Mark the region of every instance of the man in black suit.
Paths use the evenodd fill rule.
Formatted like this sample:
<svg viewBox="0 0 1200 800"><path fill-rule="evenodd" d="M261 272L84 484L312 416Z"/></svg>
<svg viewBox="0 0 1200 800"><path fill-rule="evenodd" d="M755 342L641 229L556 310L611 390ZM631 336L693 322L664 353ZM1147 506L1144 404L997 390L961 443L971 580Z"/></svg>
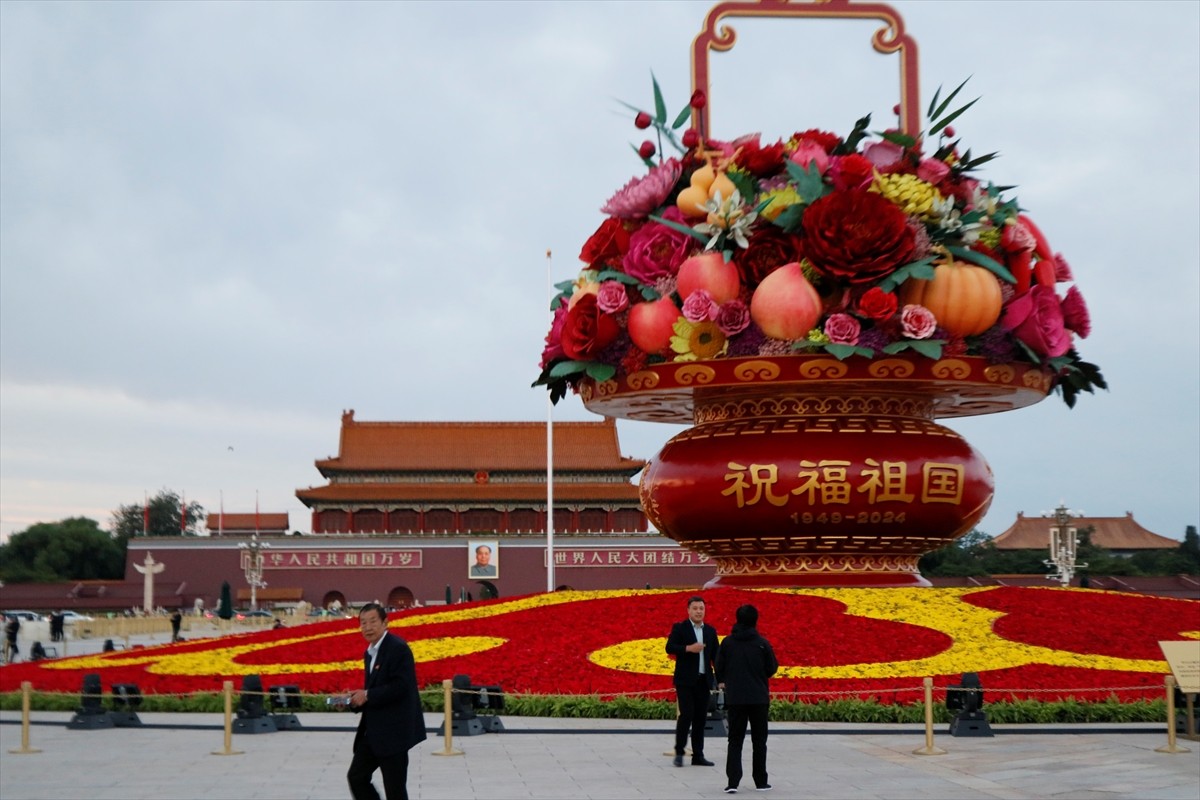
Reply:
<svg viewBox="0 0 1200 800"><path fill-rule="evenodd" d="M357 800L379 800L379 795L371 781L375 769L380 770L387 800L407 800L408 750L427 738L416 677L414 656L408 645L401 637L388 633L385 608L376 603L367 603L360 611L360 629L369 646L364 657L365 675L364 688L348 694L348 704L361 715L354 742L354 755L347 776L352 795Z"/></svg>
<svg viewBox="0 0 1200 800"><path fill-rule="evenodd" d="M691 596L687 602L688 618L674 625L666 642L666 652L676 657L673 681L676 689L679 712L677 720L674 765L682 768L689 727L692 741L692 764L696 766L714 766L704 755L704 731L711 688L714 684L715 662L718 646L716 628L704 623L705 601L699 596Z"/></svg>

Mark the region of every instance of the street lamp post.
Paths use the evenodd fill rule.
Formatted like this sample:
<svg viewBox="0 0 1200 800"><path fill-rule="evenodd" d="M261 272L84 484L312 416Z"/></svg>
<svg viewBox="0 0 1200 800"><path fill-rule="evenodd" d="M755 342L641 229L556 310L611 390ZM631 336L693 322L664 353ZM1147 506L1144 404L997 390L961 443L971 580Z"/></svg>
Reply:
<svg viewBox="0 0 1200 800"><path fill-rule="evenodd" d="M267 582L263 580L264 568L264 558L263 551L271 548L270 544L261 543L256 530L249 543L239 543L238 548L247 552L244 559L245 569L245 577L251 592L251 602L250 607L252 611L257 610L257 589L267 587Z"/></svg>
<svg viewBox="0 0 1200 800"><path fill-rule="evenodd" d="M1049 531L1049 547L1050 559L1043 562L1046 566L1055 568L1056 572L1045 576L1051 580L1059 580L1064 587L1070 585L1076 569L1088 567L1087 563L1077 563L1077 529L1070 524L1073 518L1083 512L1078 512L1074 515L1061 503L1052 514L1053 523Z"/></svg>

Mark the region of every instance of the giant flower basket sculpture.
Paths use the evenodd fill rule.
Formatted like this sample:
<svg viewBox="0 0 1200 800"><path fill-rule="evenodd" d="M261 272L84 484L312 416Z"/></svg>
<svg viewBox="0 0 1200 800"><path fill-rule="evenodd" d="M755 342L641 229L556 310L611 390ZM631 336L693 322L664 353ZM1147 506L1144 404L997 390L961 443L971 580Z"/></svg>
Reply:
<svg viewBox="0 0 1200 800"><path fill-rule="evenodd" d="M556 401L573 389L590 410L612 417L693 424L668 442L643 473L640 489L644 509L659 531L717 561L718 571L710 586L928 586L916 567L921 555L955 540L983 518L993 496L993 475L980 453L936 419L998 412L1028 406L1057 390L1071 406L1080 392L1106 387L1098 368L1080 359L1073 340L1089 335L1089 315L1068 266L1014 199L973 174L994 155L975 156L961 147L951 124L971 103L955 105L961 86L929 104L923 129L918 100L916 46L895 11L882 3L817 2L723 2L711 10L693 51L693 94L687 108L671 119L655 81L653 113L632 107L635 125L658 136L636 148L649 172L633 179L602 207L607 218L581 250L584 267L577 280L560 284L538 379ZM887 23L873 37L876 50L901 54L901 91L897 128L870 134L868 114L846 136L810 129L769 144L757 133L726 142L708 138L708 52L732 47L735 33L719 21L738 16L874 17ZM679 157L664 158L664 144L679 150Z"/></svg>

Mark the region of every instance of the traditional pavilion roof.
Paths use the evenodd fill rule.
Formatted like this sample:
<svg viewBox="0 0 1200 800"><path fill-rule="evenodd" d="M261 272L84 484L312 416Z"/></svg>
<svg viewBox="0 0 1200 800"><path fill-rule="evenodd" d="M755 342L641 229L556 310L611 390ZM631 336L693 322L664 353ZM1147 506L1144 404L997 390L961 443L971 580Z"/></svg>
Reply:
<svg viewBox="0 0 1200 800"><path fill-rule="evenodd" d="M278 513L220 513L208 514L205 521L206 527L211 532L222 531L252 531L256 530L270 532L288 531L290 526L289 516L288 512Z"/></svg>
<svg viewBox="0 0 1200 800"><path fill-rule="evenodd" d="M1123 517L1093 517L1083 516L1074 518L1072 524L1078 530L1092 527L1091 544L1113 551L1171 549L1179 547L1179 541L1149 531L1134 520L1131 511ZM1030 549L1048 549L1049 529L1054 523L1049 517L1027 517L1018 512L1016 523L994 539L995 548L1003 550Z"/></svg>
<svg viewBox="0 0 1200 800"><path fill-rule="evenodd" d="M546 469L546 425L541 422L363 422L355 420L351 409L343 414L338 456L314 462L322 474L353 472L535 471L544 473ZM645 466L645 461L623 457L620 452L615 421L608 417L603 422L558 422L553 424L555 471L619 472L630 477Z"/></svg>
<svg viewBox="0 0 1200 800"><path fill-rule="evenodd" d="M387 502L410 503L449 501L494 502L516 502L524 504L546 503L546 492L544 483L368 483L336 484L297 490L296 496L307 505L317 502ZM596 502L638 502L638 487L628 483L560 483L556 481L554 491L555 504L579 501Z"/></svg>

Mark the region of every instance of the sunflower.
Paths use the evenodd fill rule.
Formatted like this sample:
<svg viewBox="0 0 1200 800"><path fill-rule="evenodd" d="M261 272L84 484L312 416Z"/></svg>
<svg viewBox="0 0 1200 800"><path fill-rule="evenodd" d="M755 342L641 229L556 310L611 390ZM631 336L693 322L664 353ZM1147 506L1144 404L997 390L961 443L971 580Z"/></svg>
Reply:
<svg viewBox="0 0 1200 800"><path fill-rule="evenodd" d="M676 354L674 361L690 361L708 359L724 355L727 349L727 339L716 323L711 321L692 322L682 317L674 324L675 335L671 337L671 348Z"/></svg>

